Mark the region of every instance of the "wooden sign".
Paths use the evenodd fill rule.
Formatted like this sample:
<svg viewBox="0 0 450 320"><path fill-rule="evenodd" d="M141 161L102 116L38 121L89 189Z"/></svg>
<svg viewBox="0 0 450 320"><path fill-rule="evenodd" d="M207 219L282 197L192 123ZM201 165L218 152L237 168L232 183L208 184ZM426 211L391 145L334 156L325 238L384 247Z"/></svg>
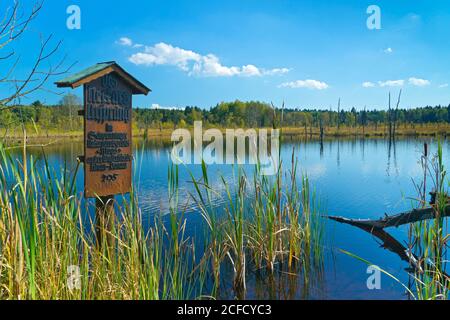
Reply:
<svg viewBox="0 0 450 320"><path fill-rule="evenodd" d="M85 198L105 197L130 192L132 183L132 94L147 94L150 90L127 73L113 61L93 66L73 76L56 83L60 88L69 86L73 88L84 85L84 111L80 114L84 115L84 150Z"/></svg>
<svg viewBox="0 0 450 320"><path fill-rule="evenodd" d="M132 91L116 74L109 74L84 85L85 113L84 111L85 123L85 194L87 198L127 193L131 190L132 158Z"/></svg>

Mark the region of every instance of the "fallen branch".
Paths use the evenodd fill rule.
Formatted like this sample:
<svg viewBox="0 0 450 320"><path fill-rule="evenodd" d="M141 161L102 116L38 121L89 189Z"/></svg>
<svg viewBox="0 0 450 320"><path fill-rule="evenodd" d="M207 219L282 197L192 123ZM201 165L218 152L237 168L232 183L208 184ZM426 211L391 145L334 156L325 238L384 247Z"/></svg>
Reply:
<svg viewBox="0 0 450 320"><path fill-rule="evenodd" d="M382 229L378 228L363 226L355 226L367 232L382 241L380 244L381 247L394 253L398 255L400 259L408 263L414 272L421 274L423 274L425 265L426 265L428 270L436 271L435 265L431 263L426 259L422 259L416 256L411 250L407 248L391 235ZM441 271L446 280L449 281L450 277L445 271Z"/></svg>
<svg viewBox="0 0 450 320"><path fill-rule="evenodd" d="M411 211L406 212L391 216L386 216L383 218L377 220L363 219L351 219L342 217L328 216L329 219L339 222L362 228L373 228L382 229L392 227L398 227L407 224L436 218L436 210L432 207L421 209L414 209ZM450 205L447 205L441 217L446 217L450 216Z"/></svg>

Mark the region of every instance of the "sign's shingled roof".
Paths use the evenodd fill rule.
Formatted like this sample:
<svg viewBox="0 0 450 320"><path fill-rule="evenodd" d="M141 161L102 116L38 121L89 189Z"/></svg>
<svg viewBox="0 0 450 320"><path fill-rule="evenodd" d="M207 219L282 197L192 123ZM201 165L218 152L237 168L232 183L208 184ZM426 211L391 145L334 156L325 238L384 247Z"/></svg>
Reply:
<svg viewBox="0 0 450 320"><path fill-rule="evenodd" d="M110 73L115 72L127 83L131 86L133 90L133 94L143 94L147 95L151 90L127 72L114 61L104 62L96 64L70 76L63 79L54 83L59 87L68 87L75 88L86 83L88 83L100 77Z"/></svg>

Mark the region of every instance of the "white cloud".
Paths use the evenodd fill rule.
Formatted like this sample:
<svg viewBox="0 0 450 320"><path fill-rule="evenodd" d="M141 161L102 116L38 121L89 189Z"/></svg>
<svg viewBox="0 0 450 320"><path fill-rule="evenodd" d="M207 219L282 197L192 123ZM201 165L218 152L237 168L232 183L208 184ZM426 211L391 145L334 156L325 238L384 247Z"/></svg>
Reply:
<svg viewBox="0 0 450 320"><path fill-rule="evenodd" d="M129 38L127 37L123 37L121 38L116 42L119 44L123 46L127 46L131 47L133 45L133 41Z"/></svg>
<svg viewBox="0 0 450 320"><path fill-rule="evenodd" d="M129 61L137 65L153 66L156 65L168 65L175 66L191 75L211 77L227 77L238 76L249 77L269 75L281 75L290 71L286 68L278 68L266 70L258 67L252 64L245 65L240 67L236 66L226 66L221 63L219 58L213 54L202 55L193 51L180 48L162 42L151 46L145 46L143 50L134 54L129 57Z"/></svg>
<svg viewBox="0 0 450 320"><path fill-rule="evenodd" d="M242 67L242 74L248 76L260 76L261 74L261 72L256 66L252 65L247 65Z"/></svg>
<svg viewBox="0 0 450 320"><path fill-rule="evenodd" d="M163 43L159 43L152 47L145 46L144 52L139 52L132 55L129 59L131 62L137 65L145 65L149 66L156 65L171 65L176 66L183 70L188 71L188 64L192 61L200 61L202 56L190 50L186 50Z"/></svg>
<svg viewBox="0 0 450 320"><path fill-rule="evenodd" d="M394 87L403 86L405 81L403 80L389 80L385 81L379 81L378 83L380 87L387 87L385 86Z"/></svg>
<svg viewBox="0 0 450 320"><path fill-rule="evenodd" d="M431 84L431 81L423 79L412 77L407 80L396 80L378 81L377 83L371 82L365 82L361 85L365 88L372 88L376 86L377 85L380 87L399 87L404 86L406 82L411 85L420 87L427 86Z"/></svg>
<svg viewBox="0 0 450 320"><path fill-rule="evenodd" d="M282 75L287 73L291 71L290 70L289 68L275 68L273 69L264 71L264 74L267 75Z"/></svg>
<svg viewBox="0 0 450 320"><path fill-rule="evenodd" d="M431 84L432 83L428 80L417 78L412 77L408 80L411 85L423 87L423 86L427 86Z"/></svg>
<svg viewBox="0 0 450 320"><path fill-rule="evenodd" d="M370 88L375 87L375 83L371 82L365 82L361 85L365 88Z"/></svg>
<svg viewBox="0 0 450 320"><path fill-rule="evenodd" d="M323 90L329 88L329 86L327 83L316 80L313 80L309 79L307 80L300 80L289 82L282 83L282 84L277 87L282 88L305 88L319 90Z"/></svg>
<svg viewBox="0 0 450 320"><path fill-rule="evenodd" d="M449 85L450 84L447 83L439 85L439 88L445 88L449 86Z"/></svg>
<svg viewBox="0 0 450 320"><path fill-rule="evenodd" d="M393 53L393 50L390 46L389 48L387 48L383 51L388 54Z"/></svg>
<svg viewBox="0 0 450 320"><path fill-rule="evenodd" d="M220 63L219 58L212 54L209 54L205 56L199 56L199 59L195 62L190 73L190 75L216 76L221 77L228 77L238 75L242 73L241 68L237 67L228 67L224 66ZM247 70L247 75L253 72L254 73L259 72L259 70L256 71L251 68Z"/></svg>
<svg viewBox="0 0 450 320"><path fill-rule="evenodd" d="M160 110L183 110L186 108L172 107L168 107L162 106L156 103L155 103L151 105L151 109Z"/></svg>

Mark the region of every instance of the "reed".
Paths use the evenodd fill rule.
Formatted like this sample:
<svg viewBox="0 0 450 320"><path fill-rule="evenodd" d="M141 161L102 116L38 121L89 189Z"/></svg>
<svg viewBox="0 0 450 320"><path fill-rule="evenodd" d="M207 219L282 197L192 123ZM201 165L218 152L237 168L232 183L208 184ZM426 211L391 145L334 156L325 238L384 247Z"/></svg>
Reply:
<svg viewBox="0 0 450 320"><path fill-rule="evenodd" d="M281 264L287 262L288 269L292 269L296 265L309 264L312 253L315 261L320 263L322 252L324 223L321 218L318 209L316 195L311 190L307 174L301 174L301 186L298 186L297 161L292 153L291 170L284 173L281 164L277 174L271 182L269 178L259 174L259 166L255 172L255 196L252 207L255 214L248 228L251 246L255 263L260 268L265 267L272 273L277 263ZM281 182L284 174L286 183Z"/></svg>
<svg viewBox="0 0 450 320"><path fill-rule="evenodd" d="M234 289L238 292L238 296L242 296L246 289L245 273L246 269L246 254L244 246L244 233L245 223L244 218L246 202L245 194L246 190L246 178L243 174L239 174L238 183L238 188L233 200L229 186L222 176L222 181L225 187L228 201L228 205L226 208L228 223L225 228L225 232L228 243L230 249L227 254L232 264L234 272Z"/></svg>
<svg viewBox="0 0 450 320"><path fill-rule="evenodd" d="M214 191L209 181L206 164L202 162L202 181L196 181L191 172L191 177L196 191L196 195L191 195L198 206L208 228L209 235L206 239L207 243L205 245L208 256L207 258L211 260L212 271L214 279L214 291L216 292L220 285L220 272L222 263L227 256L233 268L234 277L233 286L239 298L243 298L245 293L246 285L245 277L246 271L246 254L244 230L245 226L244 214L246 205L246 198L245 194L246 186L246 179L244 174L240 170L239 179L239 186L236 192L232 191L227 181L221 176L221 182L226 194L224 195ZM224 212L217 212L217 209L212 200L213 196L226 198L226 206Z"/></svg>
<svg viewBox="0 0 450 320"><path fill-rule="evenodd" d="M297 162L292 155L291 171L283 172L281 164L275 177L268 177L261 174L261 166L257 165L250 181L242 168L237 167L234 187L222 176L221 183L224 190L223 194L213 190L208 178L206 166L203 162L203 175L201 180L197 180L191 175L196 192L192 197L198 206L210 233L206 245L211 260L216 287L219 283L220 266L227 256L234 274L234 287L237 297L245 296L246 285L245 276L249 269L261 270L266 268L270 274L275 272L277 265L287 265L290 272L299 273L310 269L309 265L314 262L319 268L323 261L322 246L324 225L319 213L315 194L311 190L309 181L306 175L302 175L300 188L297 182ZM225 205L222 212L218 212L211 199L213 196L221 197ZM281 178L286 175L285 184ZM294 269L300 265L302 269Z"/></svg>
<svg viewBox="0 0 450 320"><path fill-rule="evenodd" d="M207 227L203 251L197 256L194 241L186 235L187 220L179 201L179 166L170 166L167 172L169 211L166 216L157 215L148 226L144 226L137 189L140 180L129 195L115 202L116 216L107 226L95 220L94 209L76 189L76 178L80 164L71 172L66 165L60 169L52 168L42 149L42 159L36 159L27 154L27 147L24 142L21 155L17 156L0 143L0 299L180 299L220 297L222 270L228 264L232 266L234 287L237 298L245 298L248 272L265 268L274 274L277 265L288 265L292 273L297 265L306 269L311 257L320 257L321 244L320 231L322 225L306 175L299 188L297 181L297 165L293 157L290 173L283 173L282 164L276 177L263 177L257 165L251 182L240 167L237 171L236 184L231 184L221 176L222 193L210 184L207 165L202 164L202 176L199 181L191 175L196 192L191 195L204 219ZM225 205L218 208L213 200L218 197L223 197ZM96 239L96 227L101 240ZM212 276L212 289L208 279ZM141 168L135 168L138 175Z"/></svg>
<svg viewBox="0 0 450 320"><path fill-rule="evenodd" d="M171 217L170 224L167 229L161 218L157 218L149 231L144 231L136 195L132 192L129 199L123 199L124 206L116 206L117 217L108 229L101 228L103 243L98 244L93 231L98 226L91 217L89 204L83 203L81 196L76 190L75 178L78 168L70 173L66 168L60 173L52 170L43 153L44 165L38 168L37 160L26 154L26 146L21 159L13 157L6 148L0 144L0 299L183 299L195 297L202 293L197 283L202 279L201 269L194 269L193 247L184 236L182 220ZM104 243L109 236L111 240L108 245ZM168 238L171 245L166 245Z"/></svg>
<svg viewBox="0 0 450 320"><path fill-rule="evenodd" d="M420 161L423 171L423 180L418 183L413 181L418 197L412 200L415 207L424 208L430 206L434 212L434 218L429 221L422 221L409 224L409 232L408 247L405 251L409 258L410 267L408 272L410 281L407 285L393 275L364 259L346 251L340 250L344 253L378 269L405 288L411 299L426 300L449 299L450 277L447 273L447 257L448 242L450 238L443 214L450 204L448 193L449 182L443 160L442 144L438 141L436 156L430 157L428 153L428 144L424 145L424 152ZM427 190L432 185L432 201L427 204Z"/></svg>
<svg viewBox="0 0 450 320"><path fill-rule="evenodd" d="M220 213L214 203L213 198L220 197L220 194L210 185L207 167L203 161L202 164L202 176L200 181L196 179L190 171L191 180L195 188L195 194L190 194L192 199L196 204L206 224L207 228L205 235L204 255L203 262L210 265L210 272L213 276L213 288L212 293L217 296L220 285L221 266L228 253L229 248L227 243L225 240L224 223L220 218Z"/></svg>
<svg viewBox="0 0 450 320"><path fill-rule="evenodd" d="M449 182L443 161L442 144L438 140L437 154L433 157L429 158L426 150L422 159L424 174L424 180L421 185L416 187L422 199L425 199L427 184L426 180L429 179L433 188L434 200L431 205L435 213L435 219L418 223L411 226L411 243L410 247L415 254L420 257L423 266L421 270L416 270L413 277L417 297L424 300L435 299L449 299L450 279L446 272L447 261L445 259L447 252L449 236L447 226L442 215L445 209L449 205L448 188ZM424 205L423 200L418 205Z"/></svg>

